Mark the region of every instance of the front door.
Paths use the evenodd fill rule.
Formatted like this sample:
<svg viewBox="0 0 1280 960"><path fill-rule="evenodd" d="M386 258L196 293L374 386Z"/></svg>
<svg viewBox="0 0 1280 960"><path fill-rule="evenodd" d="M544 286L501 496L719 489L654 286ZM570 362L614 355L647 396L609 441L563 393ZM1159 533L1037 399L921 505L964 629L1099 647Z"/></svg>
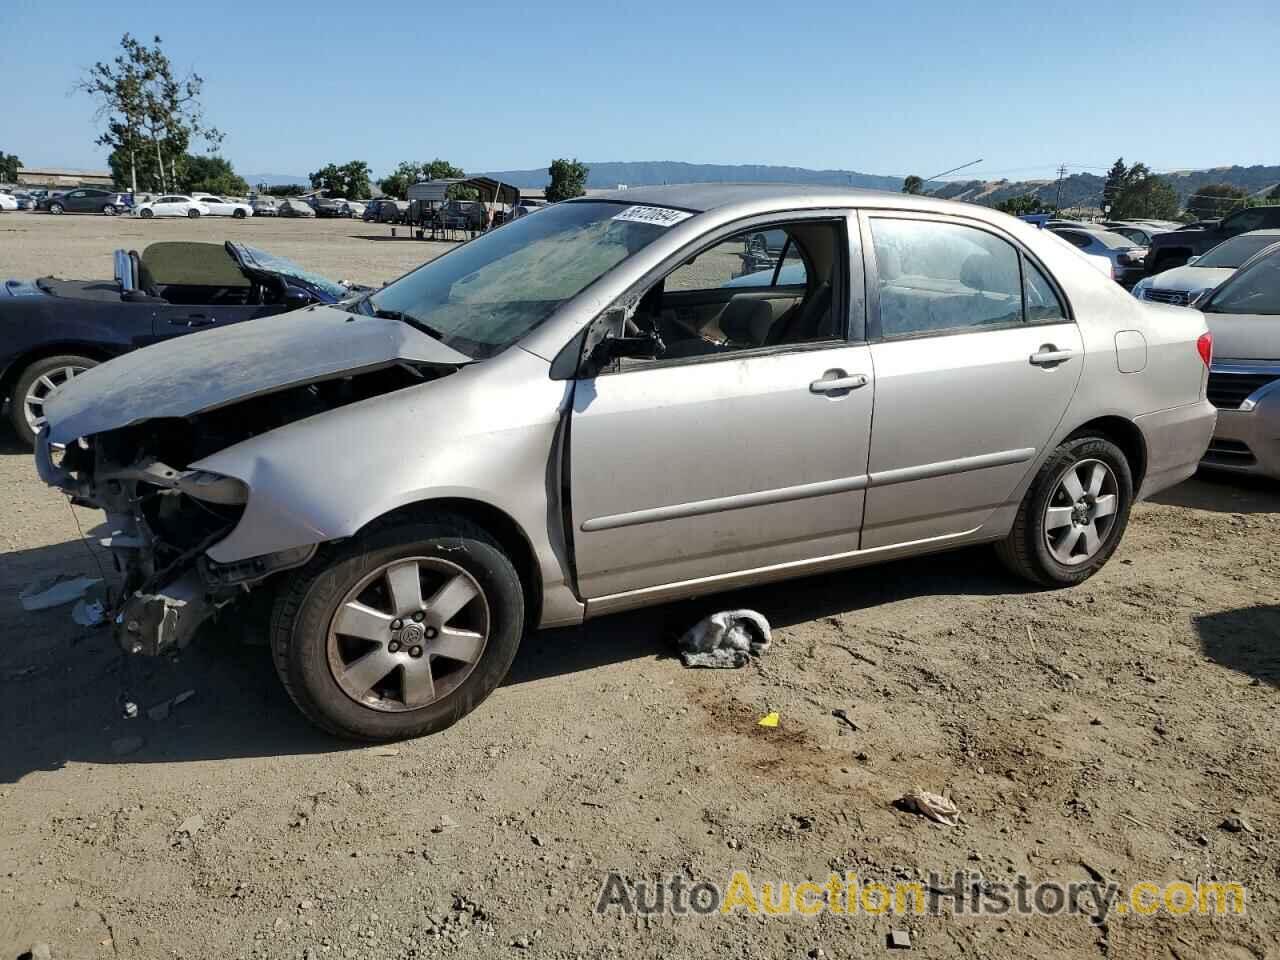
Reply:
<svg viewBox="0 0 1280 960"><path fill-rule="evenodd" d="M711 582L737 572L794 563L858 550L874 387L869 347L850 338L849 313L859 317L852 336L862 339L862 270L846 277L850 245L844 219L780 226L797 251L789 272L781 272L789 252L753 231L716 244L675 270L641 298L636 327L658 329L669 350L657 361L621 361L617 368L576 383L569 438L572 528L579 588L588 600L705 578Z"/></svg>
<svg viewBox="0 0 1280 960"><path fill-rule="evenodd" d="M965 534L981 526L997 508L1008 503L1033 460L1039 455L1061 421L1083 369L1083 342L1064 302L1044 271L1004 236L968 221L885 213L866 216L864 223L870 235L869 273L874 274L869 320L876 385L875 425L871 442L863 549Z"/></svg>

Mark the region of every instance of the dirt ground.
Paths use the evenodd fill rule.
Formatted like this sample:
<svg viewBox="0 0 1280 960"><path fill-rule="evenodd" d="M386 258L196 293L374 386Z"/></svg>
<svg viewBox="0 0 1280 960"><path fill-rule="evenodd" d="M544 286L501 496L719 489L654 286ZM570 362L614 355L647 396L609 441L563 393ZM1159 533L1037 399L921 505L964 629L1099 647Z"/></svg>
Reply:
<svg viewBox="0 0 1280 960"><path fill-rule="evenodd" d="M34 578L64 571L96 576L108 559L79 540L97 521L36 481L30 459L6 433L0 440L0 777L0 959L45 941L58 958L580 957L835 958L890 956L889 931L909 931L912 955L940 958L1280 958L1280 750L1280 485L1200 477L1137 507L1122 547L1100 575L1071 591L1034 591L1008 577L985 550L967 550L629 614L528 638L504 687L445 734L388 748L357 748L316 733L291 707L253 621L222 621L174 660L122 662L105 630L76 627L66 608L27 614L16 594ZM674 874L724 884L739 866L759 880L825 881L832 870L883 883L963 870L995 883L1023 873L1032 881L1241 881L1249 891L1246 917L977 917L668 917L648 920L592 913L608 870L636 879ZM155 222L11 215L0 217L0 275L108 273L117 237L247 236L312 268L366 282L388 279L425 257L426 244L358 239L390 230L334 222ZM777 628L774 648L742 671L686 671L672 655L672 638L705 611L734 604L760 609ZM915 785L952 793L963 819L949 828L893 808L893 801ZM189 689L195 696L155 719L147 709ZM142 705L139 719L122 718L123 696ZM781 714L776 730L756 725L769 710ZM857 730L831 715L842 707Z"/></svg>

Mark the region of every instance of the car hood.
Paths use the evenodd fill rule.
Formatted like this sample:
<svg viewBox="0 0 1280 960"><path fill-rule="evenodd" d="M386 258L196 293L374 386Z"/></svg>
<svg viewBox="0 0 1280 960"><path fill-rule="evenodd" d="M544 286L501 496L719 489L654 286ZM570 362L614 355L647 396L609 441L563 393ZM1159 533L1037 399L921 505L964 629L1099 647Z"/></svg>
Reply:
<svg viewBox="0 0 1280 960"><path fill-rule="evenodd" d="M1149 283L1150 288L1182 292L1188 292L1214 288L1227 279L1235 272L1235 268L1214 268L1190 266L1182 266L1151 276Z"/></svg>
<svg viewBox="0 0 1280 960"><path fill-rule="evenodd" d="M1280 361L1280 316L1236 314L1206 313L1205 318L1213 337L1213 360L1263 360Z"/></svg>
<svg viewBox="0 0 1280 960"><path fill-rule="evenodd" d="M63 385L45 404L51 442L65 444L83 437L150 419L166 417L185 417L271 392L342 375L358 373L404 361L457 365L472 363L471 359L403 322L349 313L328 307L310 307L298 311L171 339L124 355L89 370Z"/></svg>

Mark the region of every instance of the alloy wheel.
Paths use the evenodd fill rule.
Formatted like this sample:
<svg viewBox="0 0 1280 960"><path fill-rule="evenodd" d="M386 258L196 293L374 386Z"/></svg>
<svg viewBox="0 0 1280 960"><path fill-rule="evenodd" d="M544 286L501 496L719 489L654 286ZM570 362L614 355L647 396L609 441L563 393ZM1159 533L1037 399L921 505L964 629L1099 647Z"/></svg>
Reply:
<svg viewBox="0 0 1280 960"><path fill-rule="evenodd" d="M1071 465L1060 475L1045 510L1044 533L1049 551L1056 561L1066 566L1076 566L1094 558L1107 542L1114 527L1119 506L1119 486L1112 468L1100 459L1084 459Z"/></svg>
<svg viewBox="0 0 1280 960"><path fill-rule="evenodd" d="M393 712L420 709L449 695L468 678L482 657L489 639L490 615L487 598L476 579L460 565L439 557L412 557L388 562L362 579L343 597L330 622L326 647L329 666L336 683L349 698L372 709Z"/></svg>
<svg viewBox="0 0 1280 960"><path fill-rule="evenodd" d="M44 407L46 402L56 389L71 379L85 371L86 367L75 365L67 365L41 375L32 383L23 399L25 417L33 433L37 433L45 423Z"/></svg>

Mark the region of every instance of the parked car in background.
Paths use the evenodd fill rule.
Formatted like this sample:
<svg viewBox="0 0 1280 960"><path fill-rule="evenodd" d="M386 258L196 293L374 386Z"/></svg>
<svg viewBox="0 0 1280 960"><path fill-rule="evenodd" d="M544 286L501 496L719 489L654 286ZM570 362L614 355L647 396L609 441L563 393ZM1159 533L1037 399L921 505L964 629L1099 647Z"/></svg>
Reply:
<svg viewBox="0 0 1280 960"><path fill-rule="evenodd" d="M220 197L206 194L197 194L191 199L207 208L210 216L228 216L236 218L245 218L254 214L253 207L245 201L224 199Z"/></svg>
<svg viewBox="0 0 1280 960"><path fill-rule="evenodd" d="M0 211L19 211L19 203L16 197L8 193L0 192Z"/></svg>
<svg viewBox="0 0 1280 960"><path fill-rule="evenodd" d="M547 204L545 200L522 198L515 203L512 207L509 214L509 219L514 220L545 208Z"/></svg>
<svg viewBox="0 0 1280 960"><path fill-rule="evenodd" d="M210 213L209 208L186 195L168 194L139 204L134 211L142 218L185 216L194 219Z"/></svg>
<svg viewBox="0 0 1280 960"><path fill-rule="evenodd" d="M340 204L338 215L347 218L362 218L365 212L366 206L365 202L354 200L345 200Z"/></svg>
<svg viewBox="0 0 1280 960"><path fill-rule="evenodd" d="M407 215L409 207L408 201L400 201L387 198L380 198L369 201L362 215L362 219L368 222L393 223L399 223L404 221Z"/></svg>
<svg viewBox="0 0 1280 960"><path fill-rule="evenodd" d="M1247 208L1236 212L1218 221L1206 221L1206 225L1198 229L1181 229L1152 238L1145 270L1148 275L1162 272L1184 264L1193 256L1204 254L1222 242L1240 234L1257 230L1280 228L1280 205Z"/></svg>
<svg viewBox="0 0 1280 960"><path fill-rule="evenodd" d="M1128 238L1106 230L1057 227L1048 227L1052 232L1087 254L1106 257L1112 261L1114 279L1126 288L1132 287L1143 275L1147 249L1136 244Z"/></svg>
<svg viewBox="0 0 1280 960"><path fill-rule="evenodd" d="M280 217L307 218L316 218L316 210L307 202L303 199L298 197L284 198L276 207L277 213Z"/></svg>
<svg viewBox="0 0 1280 960"><path fill-rule="evenodd" d="M104 512L129 549L118 548L123 590L108 617L124 650L163 656L185 645L214 611L257 590L273 601L272 660L296 706L327 732L372 741L443 730L484 700L506 675L526 631L753 584L988 542L1015 573L1045 587L1077 585L1099 570L1119 546L1133 504L1191 475L1209 441L1216 411L1203 397L1211 341L1199 312L1139 303L1043 232L981 206L837 187L706 185L640 188L566 201L478 237L368 296L136 351L72 379L50 398L35 454L41 478ZM784 285L735 286L747 237L775 230L799 251Z"/></svg>
<svg viewBox="0 0 1280 960"><path fill-rule="evenodd" d="M1158 227L1150 223L1109 221L1098 225L1109 231L1125 237L1139 246L1147 247L1154 236L1162 233L1169 232L1168 228Z"/></svg>
<svg viewBox="0 0 1280 960"><path fill-rule="evenodd" d="M1273 246L1246 263L1199 306L1214 336L1214 355L1208 382L1208 398L1218 409L1217 425L1203 464L1210 467L1280 479L1280 247Z"/></svg>
<svg viewBox="0 0 1280 960"><path fill-rule="evenodd" d="M1153 276L1145 277L1134 286L1133 293L1138 299L1181 306L1193 305L1199 297L1218 286L1249 260L1271 246L1280 243L1280 229L1255 231L1239 235L1223 242L1202 256L1194 256L1184 265Z"/></svg>
<svg viewBox="0 0 1280 960"><path fill-rule="evenodd" d="M115 280L65 280L49 277L31 281L9 280L0 285L0 401L9 398L9 417L21 440L29 445L44 420L44 405L54 389L104 360L145 345L200 330L212 329L309 305L334 303L364 288L351 288L312 273L290 261L239 243L157 242L141 252L115 251Z"/></svg>
<svg viewBox="0 0 1280 960"><path fill-rule="evenodd" d="M37 199L28 192L22 191L15 191L13 194L18 206L18 210L35 210Z"/></svg>
<svg viewBox="0 0 1280 960"><path fill-rule="evenodd" d="M80 188L48 195L38 201L36 209L46 211L52 214L73 213L96 213L111 215L127 212L129 206L124 194L96 188Z"/></svg>
<svg viewBox="0 0 1280 960"><path fill-rule="evenodd" d="M278 201L270 197L255 197L250 201L250 205L253 211L254 216L278 216Z"/></svg>

